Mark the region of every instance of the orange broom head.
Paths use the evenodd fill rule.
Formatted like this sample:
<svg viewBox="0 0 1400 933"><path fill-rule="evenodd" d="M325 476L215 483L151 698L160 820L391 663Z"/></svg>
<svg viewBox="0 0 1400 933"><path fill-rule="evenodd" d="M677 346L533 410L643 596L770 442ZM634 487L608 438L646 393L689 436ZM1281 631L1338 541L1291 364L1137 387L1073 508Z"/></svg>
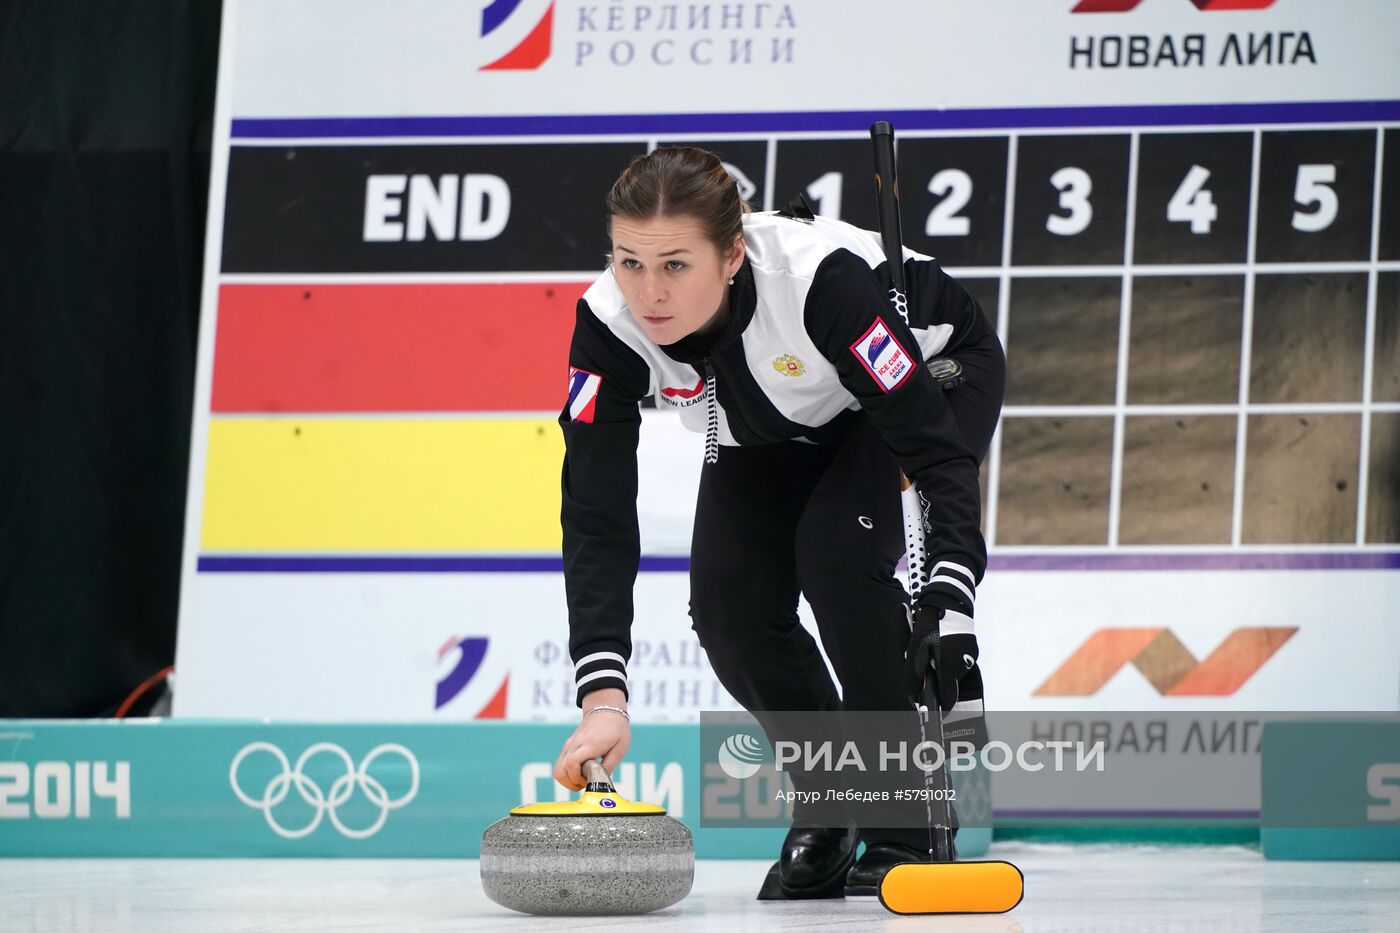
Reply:
<svg viewBox="0 0 1400 933"><path fill-rule="evenodd" d="M970 861L938 863L901 863L890 869L884 877L879 889L880 902L890 911L901 915L926 914L999 913L1010 911L1021 902L1024 892L1024 878L1016 866L1006 861Z"/></svg>

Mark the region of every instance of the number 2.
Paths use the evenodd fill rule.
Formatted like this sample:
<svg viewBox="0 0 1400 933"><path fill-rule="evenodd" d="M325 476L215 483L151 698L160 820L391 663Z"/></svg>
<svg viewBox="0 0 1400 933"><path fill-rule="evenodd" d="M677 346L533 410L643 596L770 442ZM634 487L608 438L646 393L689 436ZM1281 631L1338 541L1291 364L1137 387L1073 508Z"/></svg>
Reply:
<svg viewBox="0 0 1400 933"><path fill-rule="evenodd" d="M970 231L970 218L958 216L958 212L967 205L971 198L973 186L970 176L960 169L951 168L942 170L934 175L928 185L929 192L942 199L937 202L927 218L925 231L928 236L967 236Z"/></svg>
<svg viewBox="0 0 1400 933"><path fill-rule="evenodd" d="M25 762L0 762L0 819L27 819L30 815L29 805L21 799L28 795L30 781L29 768ZM10 802L12 797L22 798L17 802Z"/></svg>
<svg viewBox="0 0 1400 933"><path fill-rule="evenodd" d="M1084 232L1092 220L1093 210L1088 198L1092 191L1092 179L1086 171L1077 167L1065 167L1056 171L1050 178L1050 183L1060 192L1059 207L1068 212L1067 216L1052 214L1047 217L1046 230L1060 236L1071 236Z"/></svg>
<svg viewBox="0 0 1400 933"><path fill-rule="evenodd" d="M1295 210L1292 215L1292 227L1301 232L1315 233L1324 230L1332 224L1336 218L1339 206L1337 193L1329 186L1336 183L1336 164L1302 164L1298 166L1294 198L1297 203L1305 206L1316 204L1316 208L1311 211Z"/></svg>

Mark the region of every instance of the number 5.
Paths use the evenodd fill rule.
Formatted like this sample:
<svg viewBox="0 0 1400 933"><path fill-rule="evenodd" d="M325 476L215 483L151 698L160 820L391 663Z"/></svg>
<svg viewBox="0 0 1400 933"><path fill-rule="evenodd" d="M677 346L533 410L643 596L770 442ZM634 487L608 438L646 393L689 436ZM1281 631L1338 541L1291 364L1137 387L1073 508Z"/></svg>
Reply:
<svg viewBox="0 0 1400 933"><path fill-rule="evenodd" d="M1336 164L1300 164L1298 168L1294 198L1297 203L1305 206L1313 204L1318 206L1312 211L1295 210L1292 215L1292 227L1298 231L1312 233L1323 231L1332 224L1337 216L1339 204L1336 192L1329 186L1336 183Z"/></svg>

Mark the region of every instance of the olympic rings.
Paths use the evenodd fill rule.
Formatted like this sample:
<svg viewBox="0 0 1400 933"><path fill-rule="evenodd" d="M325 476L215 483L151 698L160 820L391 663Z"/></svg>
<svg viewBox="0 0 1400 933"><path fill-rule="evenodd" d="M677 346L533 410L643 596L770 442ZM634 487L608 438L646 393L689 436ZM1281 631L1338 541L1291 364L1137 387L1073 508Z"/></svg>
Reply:
<svg viewBox="0 0 1400 933"><path fill-rule="evenodd" d="M230 765L229 778L234 793L243 804L263 812L268 824L278 835L288 839L304 838L314 832L327 815L334 827L347 838L362 839L372 836L383 827L390 811L405 806L415 798L420 786L420 767L416 757L404 746L394 743L381 744L368 753L357 768L344 748L329 742L316 743L306 749L292 767L286 754L272 743L259 741L249 744L239 751ZM241 786L238 779L238 768L249 756L259 752L271 754L280 766L281 772L271 779L259 799L249 795ZM409 764L411 778L410 787L401 797L391 799L382 783L368 774L370 766L380 757L387 754L398 754ZM338 808L349 801L358 788L370 802L379 808L379 815L368 827L360 829L348 827L339 819ZM272 811L286 799L292 788L316 813L304 827L289 829L277 823ZM329 754L339 759L346 773L338 776L326 791L304 773L307 763L318 754Z"/></svg>

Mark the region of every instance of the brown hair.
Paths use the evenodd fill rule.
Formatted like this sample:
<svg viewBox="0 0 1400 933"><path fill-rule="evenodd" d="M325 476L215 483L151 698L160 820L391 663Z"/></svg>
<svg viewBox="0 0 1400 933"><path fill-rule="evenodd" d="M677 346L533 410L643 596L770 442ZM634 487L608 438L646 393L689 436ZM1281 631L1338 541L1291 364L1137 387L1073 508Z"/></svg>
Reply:
<svg viewBox="0 0 1400 933"><path fill-rule="evenodd" d="M722 254L727 252L742 229L742 215L752 209L740 196L737 186L717 155L700 147L660 147L648 154L635 158L616 180L606 199L609 229L614 216L642 219L657 217L692 216L700 221L708 237Z"/></svg>

